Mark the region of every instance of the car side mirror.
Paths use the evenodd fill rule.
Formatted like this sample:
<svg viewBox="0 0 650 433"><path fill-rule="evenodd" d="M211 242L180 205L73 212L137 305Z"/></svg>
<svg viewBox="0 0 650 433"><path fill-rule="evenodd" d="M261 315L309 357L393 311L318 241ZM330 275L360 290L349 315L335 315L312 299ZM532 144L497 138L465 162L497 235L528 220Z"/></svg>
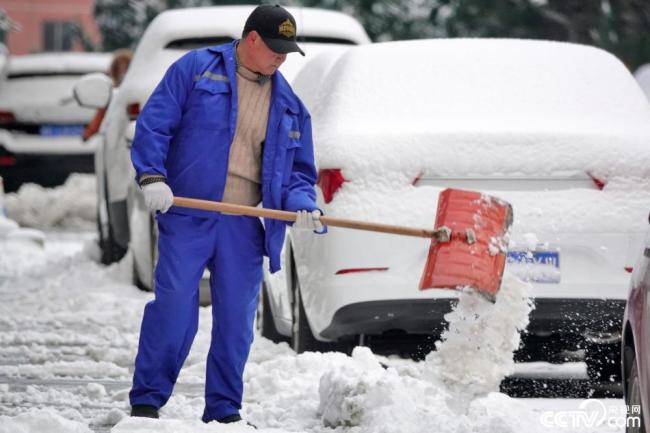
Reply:
<svg viewBox="0 0 650 433"><path fill-rule="evenodd" d="M97 109L106 107L110 101L113 87L111 79L106 75L99 72L84 75L76 82L73 88L73 92L74 98L79 105L86 108L92 108Z"/></svg>

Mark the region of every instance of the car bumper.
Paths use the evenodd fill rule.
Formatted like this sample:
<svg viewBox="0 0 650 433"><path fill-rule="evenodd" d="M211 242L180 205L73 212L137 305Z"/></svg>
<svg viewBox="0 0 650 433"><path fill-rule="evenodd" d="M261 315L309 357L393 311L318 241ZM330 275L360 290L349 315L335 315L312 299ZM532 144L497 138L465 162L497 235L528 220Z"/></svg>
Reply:
<svg viewBox="0 0 650 433"><path fill-rule="evenodd" d="M527 329L529 333L545 334L550 332L557 333L567 333L584 335L594 342L606 343L614 335L620 336L625 306L625 300L617 299L577 299L555 298L534 298L535 309L530 313L530 323Z"/></svg>
<svg viewBox="0 0 650 433"><path fill-rule="evenodd" d="M12 134L6 131L0 131L0 175L4 180L5 191L10 192L17 190L20 185L27 182L32 182L48 187L60 185L65 181L69 174L74 172L85 173L94 173L94 146L83 143L79 137L43 137L27 134Z"/></svg>
<svg viewBox="0 0 650 433"><path fill-rule="evenodd" d="M0 129L0 144L6 152L29 155L40 154L57 155L90 155L94 154L95 148L92 139L86 142L82 141L81 137L76 135L68 136L44 136L21 132L15 132L4 129Z"/></svg>
<svg viewBox="0 0 650 433"><path fill-rule="evenodd" d="M414 299L412 300L373 301L347 305L339 309L333 316L330 325L321 332L321 336L330 340L335 340L352 335L380 335L387 332L396 331L412 334L440 334L446 326L444 315L450 312L455 301L451 299Z"/></svg>
<svg viewBox="0 0 650 433"><path fill-rule="evenodd" d="M356 335L381 335L387 333L394 333L438 335L447 327L444 315L452 310L455 299L426 299L392 300L361 302L343 306L335 312L329 325L320 332L321 337L328 340L336 340ZM528 333L541 335L560 334L573 334L581 339L586 337L595 338L600 334L604 339L620 333L625 301L601 299L558 299L540 298L534 300L535 308L530 315L530 323L527 329Z"/></svg>

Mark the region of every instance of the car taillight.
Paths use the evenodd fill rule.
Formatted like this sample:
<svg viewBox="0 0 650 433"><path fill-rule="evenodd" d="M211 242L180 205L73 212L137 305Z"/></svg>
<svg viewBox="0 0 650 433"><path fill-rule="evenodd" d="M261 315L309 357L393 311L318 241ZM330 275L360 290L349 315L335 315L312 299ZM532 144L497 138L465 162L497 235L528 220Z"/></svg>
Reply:
<svg viewBox="0 0 650 433"><path fill-rule="evenodd" d="M628 267L630 266L624 268L626 272L631 273L633 272L633 267Z"/></svg>
<svg viewBox="0 0 650 433"><path fill-rule="evenodd" d="M324 169L319 171L317 184L322 190L325 203L330 203L332 200L334 195L343 184L346 181L341 172L341 169Z"/></svg>
<svg viewBox="0 0 650 433"><path fill-rule="evenodd" d="M591 173L587 173L590 177L595 185L599 190L603 190L606 184L606 181L599 178L595 176Z"/></svg>
<svg viewBox="0 0 650 433"><path fill-rule="evenodd" d="M132 120L137 120L137 118L140 113L140 107L139 103L132 103L127 106L127 114L129 119Z"/></svg>
<svg viewBox="0 0 650 433"><path fill-rule="evenodd" d="M13 112L7 111L0 111L0 124L9 124L15 122L15 116L14 116Z"/></svg>
<svg viewBox="0 0 650 433"><path fill-rule="evenodd" d="M374 272L379 271L388 271L389 267L376 267L374 268L350 268L338 270L336 273L336 275L346 274L353 273Z"/></svg>
<svg viewBox="0 0 650 433"><path fill-rule="evenodd" d="M17 163L17 159L13 156L0 156L0 166L11 166L16 164Z"/></svg>

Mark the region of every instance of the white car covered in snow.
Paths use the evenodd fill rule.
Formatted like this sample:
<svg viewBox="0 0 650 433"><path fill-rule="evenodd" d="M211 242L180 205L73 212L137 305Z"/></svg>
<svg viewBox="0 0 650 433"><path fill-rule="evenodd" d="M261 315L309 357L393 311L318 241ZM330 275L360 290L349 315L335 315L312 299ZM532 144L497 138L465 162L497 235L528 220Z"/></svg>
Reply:
<svg viewBox="0 0 650 433"><path fill-rule="evenodd" d="M94 139L97 149L95 165L98 177L99 222L103 262L109 263L122 257L130 245L134 252L136 277L143 287L152 288L152 272L155 253L155 226L150 215L145 209L140 190L134 179L135 174L130 159L130 148L139 111L170 65L189 50L229 42L240 37L246 19L255 6L220 6L169 10L157 16L147 29L139 43L128 71L119 89L114 93L100 132ZM306 56L290 55L280 69L289 81L307 60L324 51L370 42L365 30L353 17L339 12L308 8L288 8L297 21L300 47L305 51Z"/></svg>
<svg viewBox="0 0 650 433"><path fill-rule="evenodd" d="M506 270L532 283L536 307L525 339L530 348L537 348L547 360L559 361L567 350L577 357L586 349L591 372L596 376L603 354L619 341L626 285L650 204L650 107L632 76L616 58L602 50L581 45L523 40L455 40L397 41L352 48L342 53L324 54L305 67L293 82L312 113L314 142L319 172L319 205L329 216L433 229L439 192L448 187L481 191L508 200L515 208ZM419 342L429 349L445 325L444 317L457 297L456 291L437 289L417 291L430 244L429 240L332 228L326 236L292 230L285 246L283 272L265 276L259 315L262 334L273 339L289 338L297 351L364 343L378 350L398 351L401 342Z"/></svg>
<svg viewBox="0 0 650 433"><path fill-rule="evenodd" d="M84 127L92 118L95 113L92 109L80 107L74 102L72 88L80 76L93 72L107 72L111 56L103 53L47 53L9 57L5 80L0 87L0 176L4 177L5 190L12 191L24 182L35 182L47 186L61 185L71 172L93 173L94 146L90 143L84 143L81 138Z"/></svg>

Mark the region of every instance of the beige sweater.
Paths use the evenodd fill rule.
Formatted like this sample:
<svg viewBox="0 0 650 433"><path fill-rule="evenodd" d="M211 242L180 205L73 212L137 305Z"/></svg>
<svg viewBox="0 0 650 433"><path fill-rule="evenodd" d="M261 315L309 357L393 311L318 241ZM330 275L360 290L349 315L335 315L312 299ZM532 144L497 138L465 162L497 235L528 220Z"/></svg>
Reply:
<svg viewBox="0 0 650 433"><path fill-rule="evenodd" d="M262 143L265 138L267 125L271 91L271 84L270 80L262 85L255 81L250 81L255 78L256 74L240 66L237 75L238 107L236 132L230 149L227 179L223 198L224 202L244 205L255 206L261 201L261 185Z"/></svg>

